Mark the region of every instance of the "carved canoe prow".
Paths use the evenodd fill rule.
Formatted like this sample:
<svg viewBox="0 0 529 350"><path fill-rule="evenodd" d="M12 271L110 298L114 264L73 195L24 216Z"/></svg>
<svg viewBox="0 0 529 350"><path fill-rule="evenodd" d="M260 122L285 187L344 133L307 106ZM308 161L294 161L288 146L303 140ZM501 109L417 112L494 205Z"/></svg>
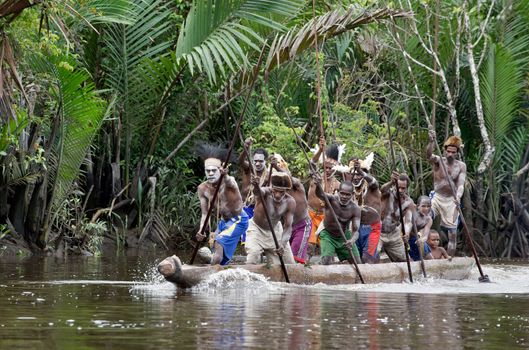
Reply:
<svg viewBox="0 0 529 350"><path fill-rule="evenodd" d="M214 265L183 265L181 260L174 255L163 260L158 266L158 271L164 276L166 280L175 284L181 288L189 288L199 283L209 276L222 270L240 268L254 273L263 275L271 281L282 282L284 278L280 265L230 265L226 266ZM310 284L323 283L331 285L342 284L354 284L360 282L354 267L348 264L324 265L314 265L308 266L300 264L285 265L292 284ZM445 260L434 260L424 261L428 277L452 280L459 280L469 278L475 261L470 258L455 258L451 261ZM366 283L399 283L408 279L408 275L406 263L384 263L371 265L367 264L359 265L360 271ZM414 278L421 275L420 264L412 261L411 265Z"/></svg>

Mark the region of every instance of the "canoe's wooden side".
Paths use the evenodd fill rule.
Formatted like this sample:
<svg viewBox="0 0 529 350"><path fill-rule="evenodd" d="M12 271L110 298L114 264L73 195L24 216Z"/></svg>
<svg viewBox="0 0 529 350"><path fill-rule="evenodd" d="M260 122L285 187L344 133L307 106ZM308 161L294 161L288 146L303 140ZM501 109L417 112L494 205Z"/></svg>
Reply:
<svg viewBox="0 0 529 350"><path fill-rule="evenodd" d="M234 265L230 266L192 265L183 265L178 257L173 255L162 261L158 266L159 272L169 281L182 288L189 288L199 283L207 277L219 271L231 268L241 268L254 273L263 275L270 280L280 282L285 280L279 265L270 266L264 265ZM331 285L361 283L353 266L347 264L329 265L317 265L307 266L299 264L286 265L290 281L296 284L312 284L323 283ZM474 260L470 258L455 258L451 261L443 260L435 260L425 261L426 270L428 277L455 280L459 280L468 278L474 265ZM399 283L408 279L408 275L406 263L385 263L372 265L366 264L359 265L360 271L366 283ZM419 262L411 263L413 276L417 278L422 275Z"/></svg>

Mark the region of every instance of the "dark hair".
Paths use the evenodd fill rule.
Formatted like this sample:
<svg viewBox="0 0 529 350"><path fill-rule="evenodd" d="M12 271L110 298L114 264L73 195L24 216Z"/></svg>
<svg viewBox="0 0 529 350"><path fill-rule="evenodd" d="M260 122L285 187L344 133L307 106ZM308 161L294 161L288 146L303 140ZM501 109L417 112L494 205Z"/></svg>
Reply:
<svg viewBox="0 0 529 350"><path fill-rule="evenodd" d="M269 155L267 151L265 149L261 148L258 148L253 151L253 155L257 154L261 154L264 155L266 161L267 158L268 160Z"/></svg>
<svg viewBox="0 0 529 350"><path fill-rule="evenodd" d="M409 179L408 175L404 174L400 174L398 178L399 181L406 181L406 186L409 187L410 181L410 177Z"/></svg>
<svg viewBox="0 0 529 350"><path fill-rule="evenodd" d="M332 159L338 162L339 154L340 156L338 144L332 143L334 144L332 144L326 148L325 152L325 156Z"/></svg>
<svg viewBox="0 0 529 350"><path fill-rule="evenodd" d="M225 148L218 144L212 144L205 142L201 141L197 141L193 148L194 153L204 160L211 158L215 158L220 160L223 162L227 161L232 162L236 161L236 155L233 151L230 156L230 159L226 159L228 155L228 149Z"/></svg>
<svg viewBox="0 0 529 350"><path fill-rule="evenodd" d="M427 200L431 202L431 201L430 197L425 195L421 195L417 200L417 205L420 205L421 202L425 200Z"/></svg>
<svg viewBox="0 0 529 350"><path fill-rule="evenodd" d="M351 181L346 181L348 180L341 182L339 188L341 189L344 185L347 186L351 187L352 190L354 187L354 186Z"/></svg>

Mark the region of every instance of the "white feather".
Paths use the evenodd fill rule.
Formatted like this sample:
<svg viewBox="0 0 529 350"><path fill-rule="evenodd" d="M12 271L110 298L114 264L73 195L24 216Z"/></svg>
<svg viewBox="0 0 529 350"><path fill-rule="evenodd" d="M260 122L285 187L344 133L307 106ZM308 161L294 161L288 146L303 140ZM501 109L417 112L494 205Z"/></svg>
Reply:
<svg viewBox="0 0 529 350"><path fill-rule="evenodd" d="M360 163L361 168L366 168L364 169L370 170L373 162L374 160L374 153L372 152L363 160L361 160L361 165Z"/></svg>
<svg viewBox="0 0 529 350"><path fill-rule="evenodd" d="M342 157L345 152L346 144L342 144L338 146L338 158L337 160L339 164L340 162Z"/></svg>

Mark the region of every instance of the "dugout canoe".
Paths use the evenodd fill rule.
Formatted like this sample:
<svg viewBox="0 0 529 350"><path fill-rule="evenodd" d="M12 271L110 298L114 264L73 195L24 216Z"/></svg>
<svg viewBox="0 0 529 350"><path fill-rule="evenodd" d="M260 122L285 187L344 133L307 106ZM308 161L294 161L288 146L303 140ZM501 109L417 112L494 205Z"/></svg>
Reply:
<svg viewBox="0 0 529 350"><path fill-rule="evenodd" d="M270 281L281 282L285 281L280 265L229 265L225 266L215 265L184 265L177 256L173 255L160 262L157 270L164 276L166 280L175 284L181 288L189 288L198 284L209 276L223 270L239 268L267 277ZM346 264L324 265L311 265L294 264L285 266L291 283L305 285L324 283L329 285L361 283L353 265ZM469 278L475 263L472 258L462 257L452 259L452 261L444 260L425 260L425 266L428 277L451 280L460 280ZM362 264L358 267L366 283L398 283L408 280L408 272L406 262L402 263ZM413 277L418 278L422 276L419 262L412 262L411 265Z"/></svg>

